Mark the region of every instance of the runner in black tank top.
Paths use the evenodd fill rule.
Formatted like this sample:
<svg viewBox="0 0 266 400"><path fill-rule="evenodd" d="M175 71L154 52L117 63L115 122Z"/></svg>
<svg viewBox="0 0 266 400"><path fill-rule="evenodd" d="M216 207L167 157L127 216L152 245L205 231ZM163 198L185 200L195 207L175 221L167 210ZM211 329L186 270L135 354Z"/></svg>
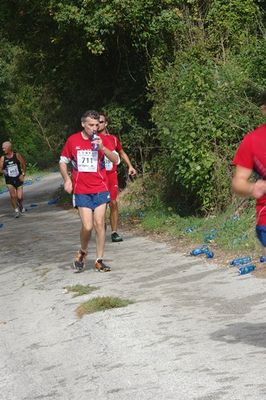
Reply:
<svg viewBox="0 0 266 400"><path fill-rule="evenodd" d="M23 157L19 153L13 152L11 142L4 142L2 147L4 154L0 160L0 173L4 174L6 184L8 188L10 196L11 204L14 209L16 218L20 216L20 212L25 212L25 208L23 206L23 183L26 170L26 163Z"/></svg>
<svg viewBox="0 0 266 400"><path fill-rule="evenodd" d="M23 183L19 178L20 175L22 175L22 171L21 164L15 152L12 153L14 154L10 157L4 154L4 158L3 167L5 177L5 181L7 185L11 185L13 186L17 189L19 187L23 185Z"/></svg>

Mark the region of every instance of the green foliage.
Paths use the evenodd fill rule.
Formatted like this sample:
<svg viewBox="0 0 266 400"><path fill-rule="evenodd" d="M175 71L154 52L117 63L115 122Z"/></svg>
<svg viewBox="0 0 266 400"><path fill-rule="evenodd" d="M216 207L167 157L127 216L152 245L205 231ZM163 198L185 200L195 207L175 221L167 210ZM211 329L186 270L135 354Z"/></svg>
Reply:
<svg viewBox="0 0 266 400"><path fill-rule="evenodd" d="M207 245L216 253L216 250L228 252L233 252L237 255L243 255L243 252L260 252L260 246L255 234L255 214L254 201L240 200L234 200L230 207L225 211L207 217L197 216L187 216L183 217L177 214L174 208L170 207L166 207L162 204L158 207L151 207L150 203L154 197L153 191L139 191L136 182L127 188L126 194L122 198L120 202L120 210L123 222L132 226L134 224L148 232L159 233L163 233L173 238L180 239L192 248L196 246Z"/></svg>
<svg viewBox="0 0 266 400"><path fill-rule="evenodd" d="M107 296L105 296L100 297L96 297L85 302L79 305L79 306L76 310L76 312L79 318L83 317L85 314L89 314L97 312L104 311L109 309L125 307L131 304L133 304L133 301L116 297Z"/></svg>
<svg viewBox="0 0 266 400"><path fill-rule="evenodd" d="M258 6L254 0L214 0L211 4L205 19L206 27L206 32L209 37L209 46L214 46L219 52L218 48L224 54L226 47L238 49L250 40L251 35L255 35L261 31L261 14Z"/></svg>
<svg viewBox="0 0 266 400"><path fill-rule="evenodd" d="M153 181L157 205L166 201L176 210L197 210L208 212L223 208L231 202L230 183L231 172L230 163L235 149L244 134L262 121L259 109L259 95L265 84L266 51L264 2L252 0L101 0L29 0L12 1L2 0L0 16L2 38L0 45L0 139L11 138L29 162L43 167L55 162L66 135L80 128L80 117L86 109L105 109L111 117L110 131L120 136L125 149L145 181ZM155 190L157 184L161 192Z"/></svg>
<svg viewBox="0 0 266 400"><path fill-rule="evenodd" d="M153 158L155 152L156 152L159 141L157 137L158 132L150 126L145 127L139 122L139 118L135 117L134 109L128 107L122 106L117 103L111 103L106 106L104 111L106 112L110 121L107 129L112 133L118 135L122 143L124 149L129 156L133 165L137 168L138 172L143 174L146 172L150 162Z"/></svg>
<svg viewBox="0 0 266 400"><path fill-rule="evenodd" d="M49 88L42 85L33 85L29 83L30 74L24 71L24 61L27 56L27 52L23 49L17 46L12 46L4 41L0 43L0 51L2 55L0 67L0 73L2 85L1 93L2 97L0 112L1 140L11 140L16 150L22 153L28 163L37 163L39 167L43 168L47 166L54 160L63 141L63 131L57 119L60 110L60 106L56 97Z"/></svg>
<svg viewBox="0 0 266 400"><path fill-rule="evenodd" d="M52 15L59 25L62 31L75 28L82 30L88 50L93 54L99 55L108 50L109 44L113 36L119 39L119 45L123 46L126 40L130 39L132 46L138 50L143 47L147 52L150 48L154 49L159 45L164 45L165 41L160 39L170 33L176 32L180 25L180 10L176 7L182 2L173 0L164 0L159 2L156 0L137 0L133 1L125 0L113 0L100 2L96 0L84 1L82 3L67 0L59 2L55 1L50 1Z"/></svg>
<svg viewBox="0 0 266 400"><path fill-rule="evenodd" d="M230 181L231 175L230 164L237 145L243 136L247 132L263 121L260 110L252 97L248 96L249 92L258 96L260 89L252 80L247 69L234 55L229 54L225 63L215 63L207 54L196 48L192 48L190 52L180 54L173 65L156 77L153 96L154 101L153 118L159 129L163 130L164 134L161 139L162 146L167 149L164 153L163 172L172 184L179 184L186 188L187 192L198 196L201 210L208 210L222 208L230 203Z"/></svg>

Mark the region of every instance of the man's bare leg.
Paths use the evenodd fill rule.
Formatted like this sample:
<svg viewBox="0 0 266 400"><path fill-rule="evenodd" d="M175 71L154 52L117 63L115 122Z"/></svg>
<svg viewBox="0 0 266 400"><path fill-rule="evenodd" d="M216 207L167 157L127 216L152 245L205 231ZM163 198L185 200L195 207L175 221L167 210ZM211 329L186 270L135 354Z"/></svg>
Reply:
<svg viewBox="0 0 266 400"><path fill-rule="evenodd" d="M93 227L93 214L91 209L83 207L78 208L78 209L82 225L81 227L80 234L80 249L77 254L73 262L73 267L75 272L82 272L85 268L85 260L87 253L88 244L91 236L91 232Z"/></svg>
<svg viewBox="0 0 266 400"><path fill-rule="evenodd" d="M105 228L104 224L105 218L106 204L103 204L99 206L94 210L94 225L96 233L96 257L102 259L104 254L105 238Z"/></svg>
<svg viewBox="0 0 266 400"><path fill-rule="evenodd" d="M21 186L17 188L17 202L19 209L20 212L25 212L25 208L23 206L23 186Z"/></svg>
<svg viewBox="0 0 266 400"><path fill-rule="evenodd" d="M14 210L17 209L17 202L18 200L17 195L17 191L15 187L11 185L7 185L9 192L11 204Z"/></svg>
<svg viewBox="0 0 266 400"><path fill-rule="evenodd" d="M86 207L79 207L78 209L80 218L82 224L80 232L80 239L81 249L82 251L87 252L88 245L93 227L93 214L92 210Z"/></svg>
<svg viewBox="0 0 266 400"><path fill-rule="evenodd" d="M110 221L112 233L111 236L112 242L119 242L123 241L123 238L117 233L118 223L118 215L119 217L118 208L118 204L116 200L111 200L110 205Z"/></svg>
<svg viewBox="0 0 266 400"><path fill-rule="evenodd" d="M18 206L17 201L18 203L17 192L16 188L12 185L7 185L9 192L11 204L14 210L14 214L15 218L18 218L20 215Z"/></svg>
<svg viewBox="0 0 266 400"><path fill-rule="evenodd" d="M118 224L118 205L116 200L111 200L110 205L110 221L112 232L117 232Z"/></svg>
<svg viewBox="0 0 266 400"><path fill-rule="evenodd" d="M111 269L107 265L103 263L103 259L105 243L105 220L106 204L103 204L99 206L94 210L94 225L96 233L96 258L95 267L97 271L102 272L109 272Z"/></svg>

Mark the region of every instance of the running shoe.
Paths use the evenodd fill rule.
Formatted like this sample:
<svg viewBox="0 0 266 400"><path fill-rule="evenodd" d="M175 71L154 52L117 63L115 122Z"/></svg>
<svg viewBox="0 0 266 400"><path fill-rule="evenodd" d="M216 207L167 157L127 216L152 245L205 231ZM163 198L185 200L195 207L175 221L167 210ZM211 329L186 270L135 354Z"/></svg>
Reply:
<svg viewBox="0 0 266 400"><path fill-rule="evenodd" d="M17 218L19 218L20 215L19 210L16 209L14 213L14 217Z"/></svg>
<svg viewBox="0 0 266 400"><path fill-rule="evenodd" d="M102 259L97 259L95 262L95 270L99 272L110 272L111 270L111 268L104 263Z"/></svg>
<svg viewBox="0 0 266 400"><path fill-rule="evenodd" d="M84 271L85 267L85 262L86 254L88 254L80 249L77 253L77 254L73 262L73 266L74 272L78 273Z"/></svg>
<svg viewBox="0 0 266 400"><path fill-rule="evenodd" d="M112 242L122 242L123 240L123 239L117 232L113 232L111 235L111 238Z"/></svg>

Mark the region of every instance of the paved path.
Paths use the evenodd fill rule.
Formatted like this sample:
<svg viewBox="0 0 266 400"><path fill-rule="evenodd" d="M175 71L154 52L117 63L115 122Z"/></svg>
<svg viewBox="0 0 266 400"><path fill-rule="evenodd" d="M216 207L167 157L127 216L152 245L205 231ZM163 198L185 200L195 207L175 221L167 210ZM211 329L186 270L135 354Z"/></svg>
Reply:
<svg viewBox="0 0 266 400"><path fill-rule="evenodd" d="M265 368L266 364L266 316L265 282L250 275L239 277L234 268L227 269L208 263L202 258L192 258L170 251L167 245L124 232L125 242L111 244L108 233L106 249L106 259L114 269L111 273L99 274L92 270L95 247L93 242L89 260L89 269L82 274L74 274L69 266L78 245L79 221L75 213L47 204L54 190L61 182L59 175L55 173L25 188L27 206L33 202L39 204L17 220L11 218L7 195L0 195L0 222L5 224L0 230L1 263L0 277L0 400L7 400L155 400L266 400ZM88 315L79 320L74 312L80 302L99 295L110 295L133 299L135 303L124 308ZM87 296L74 298L62 288L76 283L96 285L100 289Z"/></svg>

